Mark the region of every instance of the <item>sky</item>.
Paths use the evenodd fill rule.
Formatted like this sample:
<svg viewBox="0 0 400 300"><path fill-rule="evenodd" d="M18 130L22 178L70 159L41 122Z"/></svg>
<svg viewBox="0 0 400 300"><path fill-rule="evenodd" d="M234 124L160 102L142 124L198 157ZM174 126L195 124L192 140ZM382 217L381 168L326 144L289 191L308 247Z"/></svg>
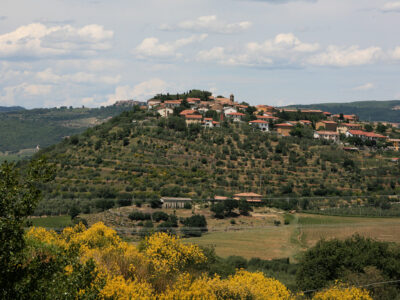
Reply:
<svg viewBox="0 0 400 300"><path fill-rule="evenodd" d="M391 100L400 98L400 1L370 0L34 0L1 0L0 5L0 106L20 105L27 108L69 106L95 107L126 99L145 100L158 93L165 92L175 93L195 89L209 90L216 95L235 95L235 100L254 104L282 105L367 100Z"/></svg>

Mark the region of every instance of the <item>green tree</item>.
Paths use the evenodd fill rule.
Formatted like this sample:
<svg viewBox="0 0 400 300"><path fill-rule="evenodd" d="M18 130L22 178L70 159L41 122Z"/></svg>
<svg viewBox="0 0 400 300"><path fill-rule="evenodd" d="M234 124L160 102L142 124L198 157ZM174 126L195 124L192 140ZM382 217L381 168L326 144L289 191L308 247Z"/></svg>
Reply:
<svg viewBox="0 0 400 300"><path fill-rule="evenodd" d="M37 160L30 163L26 171L18 170L14 164L5 162L0 167L0 266L1 264L0 273L0 299L18 299L18 284L24 280L26 273L25 266L21 263L25 246L24 233L24 227L28 217L32 214L41 197L41 193L38 187L39 184L50 181L53 177L53 168L46 165L45 161L41 160Z"/></svg>

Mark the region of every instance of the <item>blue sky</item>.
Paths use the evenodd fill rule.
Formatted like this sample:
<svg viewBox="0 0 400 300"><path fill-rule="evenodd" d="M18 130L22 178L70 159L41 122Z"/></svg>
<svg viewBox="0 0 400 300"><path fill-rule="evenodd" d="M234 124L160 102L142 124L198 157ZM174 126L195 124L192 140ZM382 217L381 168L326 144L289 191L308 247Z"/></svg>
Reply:
<svg viewBox="0 0 400 300"><path fill-rule="evenodd" d="M237 100L258 104L282 105L365 100L400 99L400 1L356 0L136 0L1 0L0 5L0 106L21 105L29 108L67 105L92 107L111 104L117 100L126 99L145 100L157 92L181 92L192 88L207 89L218 95L235 94Z"/></svg>

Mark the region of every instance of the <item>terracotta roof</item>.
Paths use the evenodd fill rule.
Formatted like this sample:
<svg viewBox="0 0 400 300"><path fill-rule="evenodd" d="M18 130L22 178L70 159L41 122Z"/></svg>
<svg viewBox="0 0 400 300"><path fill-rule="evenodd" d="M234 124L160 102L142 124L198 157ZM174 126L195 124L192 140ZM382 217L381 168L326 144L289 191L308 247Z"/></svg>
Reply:
<svg viewBox="0 0 400 300"><path fill-rule="evenodd" d="M190 102L192 101L197 102L201 101L201 99L199 98L187 98L187 101Z"/></svg>
<svg viewBox="0 0 400 300"><path fill-rule="evenodd" d="M211 123L216 124L214 125L221 123L217 121L214 121Z"/></svg>
<svg viewBox="0 0 400 300"><path fill-rule="evenodd" d="M188 119L202 119L202 115L185 115L185 118Z"/></svg>
<svg viewBox="0 0 400 300"><path fill-rule="evenodd" d="M197 113L197 111L193 110L184 110L179 114L182 115L192 115Z"/></svg>
<svg viewBox="0 0 400 300"><path fill-rule="evenodd" d="M329 112L323 112L324 115L331 115L331 113Z"/></svg>
<svg viewBox="0 0 400 300"><path fill-rule="evenodd" d="M388 137L378 134L377 134L373 132L367 132L360 130L349 130L349 133L353 135L357 135L369 137L382 138L386 138Z"/></svg>
<svg viewBox="0 0 400 300"><path fill-rule="evenodd" d="M336 122L332 121L321 121L322 123L329 124L338 124Z"/></svg>
<svg viewBox="0 0 400 300"><path fill-rule="evenodd" d="M226 200L229 198L225 196L216 196L215 195L214 200Z"/></svg>
<svg viewBox="0 0 400 300"><path fill-rule="evenodd" d="M204 120L211 121L214 119L212 118L204 118Z"/></svg>
<svg viewBox="0 0 400 300"><path fill-rule="evenodd" d="M261 197L263 196L258 194L251 192L247 193L240 193L233 195L236 197Z"/></svg>
<svg viewBox="0 0 400 300"><path fill-rule="evenodd" d="M293 125L289 123L283 123L274 125L276 127L293 127Z"/></svg>
<svg viewBox="0 0 400 300"><path fill-rule="evenodd" d="M269 123L263 120L254 120L249 122L250 123L258 123L263 124L267 124Z"/></svg>
<svg viewBox="0 0 400 300"><path fill-rule="evenodd" d="M308 120L300 120L300 122L304 123L311 124L312 122Z"/></svg>
<svg viewBox="0 0 400 300"><path fill-rule="evenodd" d="M171 104L179 104L183 101L181 100L167 100L165 101L164 102L164 103Z"/></svg>

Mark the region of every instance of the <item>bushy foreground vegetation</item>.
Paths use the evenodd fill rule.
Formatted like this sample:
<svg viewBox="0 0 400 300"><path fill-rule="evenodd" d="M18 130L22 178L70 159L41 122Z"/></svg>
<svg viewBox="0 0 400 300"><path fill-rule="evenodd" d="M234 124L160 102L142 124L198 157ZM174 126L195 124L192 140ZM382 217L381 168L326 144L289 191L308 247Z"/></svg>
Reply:
<svg viewBox="0 0 400 300"><path fill-rule="evenodd" d="M297 273L299 286L306 288L314 286L318 288L307 293L292 292L279 281L267 277L261 272L250 272L239 268L259 267L270 268L269 263L256 260L247 261L237 257L232 257L222 261L218 260L210 249L202 249L196 245L183 243L176 237L163 232L159 232L147 237L136 246L122 240L115 231L98 222L88 229L82 224L66 228L59 233L35 226L24 232L27 217L32 213L40 197L38 185L51 179L53 172L41 161L33 161L23 173L6 163L0 167L0 262L0 299L293 299L307 297L314 291L313 299L371 299L368 291L334 282L346 273L358 286L360 277L365 274L364 283L371 278L383 280L397 276L399 259L398 248L393 249L386 244L358 238L344 242L334 241L330 243L322 242L315 248L306 253ZM240 269L226 272L226 265ZM380 293L373 291L376 295L385 295L386 290ZM153 218L166 218L161 213ZM396 290L388 290L390 295L395 295Z"/></svg>
<svg viewBox="0 0 400 300"><path fill-rule="evenodd" d="M262 273L239 270L233 275L223 278L217 275L213 276L208 275L208 257L198 246L184 244L177 238L164 233L157 233L143 240L137 247L121 240L115 232L101 223L97 223L87 230L82 224L66 229L60 234L40 228L31 228L26 235L27 248L26 267L28 272L26 282L19 282L16 287L20 298L30 295L31 299L43 297L47 298L76 299L214 299L299 299L304 295L291 293L283 284L274 279L265 277ZM315 294L314 299L371 299L366 291L355 288L339 285Z"/></svg>

